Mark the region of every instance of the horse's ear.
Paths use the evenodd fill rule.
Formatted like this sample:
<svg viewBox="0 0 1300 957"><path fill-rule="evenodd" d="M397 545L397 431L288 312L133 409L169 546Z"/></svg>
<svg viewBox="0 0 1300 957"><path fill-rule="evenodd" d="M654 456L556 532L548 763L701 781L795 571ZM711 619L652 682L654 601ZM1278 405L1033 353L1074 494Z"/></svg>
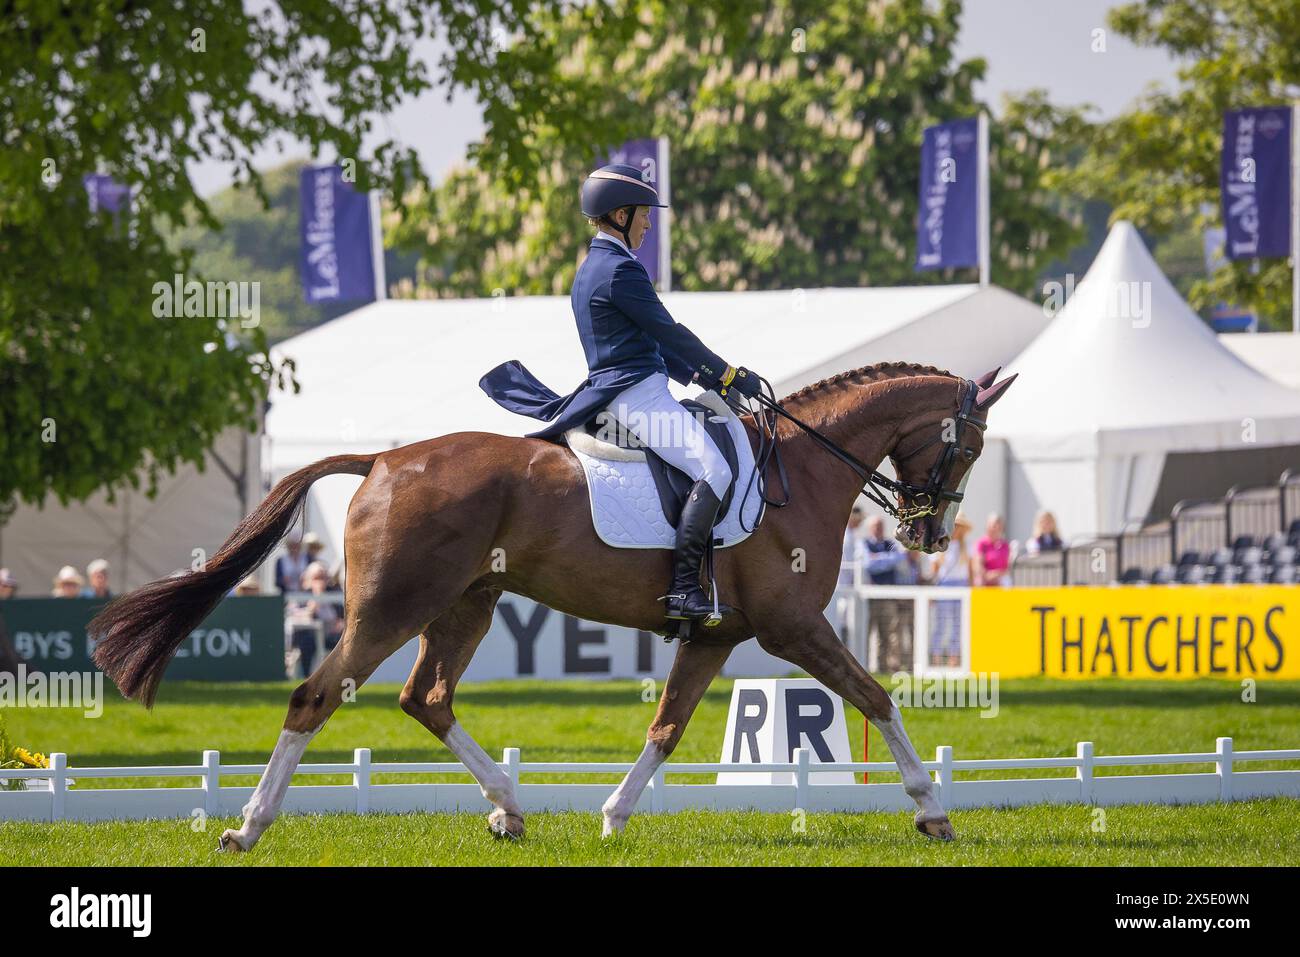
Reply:
<svg viewBox="0 0 1300 957"><path fill-rule="evenodd" d="M982 410L986 410L994 404L1006 391L1019 375L1017 373L991 386L981 388L976 398L976 407Z"/></svg>
<svg viewBox="0 0 1300 957"><path fill-rule="evenodd" d="M1000 366L974 380L977 386L981 389L988 389L995 381L997 376L1001 369Z"/></svg>

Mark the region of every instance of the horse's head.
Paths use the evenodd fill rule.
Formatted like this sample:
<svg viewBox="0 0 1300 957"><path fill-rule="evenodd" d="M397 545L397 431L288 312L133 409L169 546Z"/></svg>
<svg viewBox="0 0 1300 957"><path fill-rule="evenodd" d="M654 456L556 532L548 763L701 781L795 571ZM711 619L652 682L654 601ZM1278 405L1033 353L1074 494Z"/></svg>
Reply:
<svg viewBox="0 0 1300 957"><path fill-rule="evenodd" d="M1013 375L999 382L994 381L1000 369L995 369L976 380L963 383L952 407L932 411L918 417L897 442L889 455L898 483L896 491L898 525L895 536L907 548L930 553L946 549L970 472L983 449L983 434L987 421L987 411L1005 392L1015 379Z"/></svg>

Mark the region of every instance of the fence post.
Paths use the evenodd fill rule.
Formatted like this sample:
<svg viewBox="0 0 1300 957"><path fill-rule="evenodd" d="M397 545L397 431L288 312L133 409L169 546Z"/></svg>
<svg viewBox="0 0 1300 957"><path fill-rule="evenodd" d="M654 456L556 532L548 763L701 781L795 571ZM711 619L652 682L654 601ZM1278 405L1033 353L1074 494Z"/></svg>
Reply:
<svg viewBox="0 0 1300 957"><path fill-rule="evenodd" d="M219 793L220 783L220 756L218 750L204 750L203 755L203 762L204 771L202 781L202 786L204 793L204 814L209 817L218 815L220 811Z"/></svg>
<svg viewBox="0 0 1300 957"><path fill-rule="evenodd" d="M937 746L936 751L936 759L940 764L940 768L936 773L939 786L939 800L946 809L951 809L950 795L953 791L953 750L951 746Z"/></svg>
<svg viewBox="0 0 1300 957"><path fill-rule="evenodd" d="M521 753L518 747L506 747L503 752L503 761L506 772L509 777L513 787L518 792L520 781L520 775Z"/></svg>
<svg viewBox="0 0 1300 957"><path fill-rule="evenodd" d="M1080 783L1080 795L1081 803L1091 804L1093 797L1093 783L1094 779L1093 768L1094 747L1092 742L1077 742L1076 755L1080 761L1080 765L1076 770L1076 776Z"/></svg>
<svg viewBox="0 0 1300 957"><path fill-rule="evenodd" d="M796 797L795 808L807 810L808 799L810 752L807 748L800 748L795 750L794 755L796 766L795 776L796 790Z"/></svg>
<svg viewBox="0 0 1300 957"><path fill-rule="evenodd" d="M665 764L660 764L653 776L650 784L651 792L651 813L662 813L665 805Z"/></svg>
<svg viewBox="0 0 1300 957"><path fill-rule="evenodd" d="M1220 801L1233 801L1232 775L1233 771L1233 742L1231 737L1218 737L1216 743L1216 748L1218 756L1216 763L1216 771L1219 777L1220 791Z"/></svg>
<svg viewBox="0 0 1300 957"><path fill-rule="evenodd" d="M62 752L55 752L50 755L49 767L51 772L51 821L58 821L64 818L65 813L67 786L67 754Z"/></svg>
<svg viewBox="0 0 1300 957"><path fill-rule="evenodd" d="M368 813L369 807L369 792L371 780L371 751L367 748L355 748L354 753L354 759L353 786L356 792L355 799L356 812L360 814Z"/></svg>

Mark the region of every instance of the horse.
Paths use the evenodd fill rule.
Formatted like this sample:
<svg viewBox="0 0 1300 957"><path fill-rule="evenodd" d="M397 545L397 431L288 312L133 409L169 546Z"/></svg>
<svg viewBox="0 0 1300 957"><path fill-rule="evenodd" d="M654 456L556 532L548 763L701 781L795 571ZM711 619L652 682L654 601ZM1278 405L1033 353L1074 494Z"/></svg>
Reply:
<svg viewBox="0 0 1300 957"><path fill-rule="evenodd" d="M508 591L582 619L654 632L666 628L656 585L669 579L670 550L612 548L593 531L583 470L573 452L557 442L462 431L374 454L333 455L284 477L202 568L146 585L111 602L87 628L98 641L94 660L126 696L151 708L166 667L178 646L240 579L262 564L302 511L311 484L323 476L344 473L365 477L349 506L345 537L345 627L338 645L290 695L283 729L238 829L225 830L219 847L232 852L251 850L276 816L303 751L346 697L413 635L420 635L418 659L400 695L400 708L434 734L470 772L490 805L489 829L495 837L523 838L525 819L510 778L460 724L452 707L456 686L490 625L499 595ZM945 516L983 447L982 428L952 429L955 418L986 413L1015 377L994 383L997 370L972 382L928 365L881 363L834 375L785 397L769 434L783 452L788 493L784 507L770 508L752 536L717 553L712 573L721 594L735 611L700 639L680 642L640 756L602 808L602 836L622 833L643 789L678 744L697 704L737 644L755 636L763 649L803 670L856 707L880 731L898 765L905 790L918 806L913 824L925 836L949 841L956 836L889 694L848 651L824 615L839 578L843 534L863 478L847 459L874 467L889 457L898 476L895 537L910 549L932 552L947 546ZM754 412L740 417L751 443L758 449L764 426Z"/></svg>

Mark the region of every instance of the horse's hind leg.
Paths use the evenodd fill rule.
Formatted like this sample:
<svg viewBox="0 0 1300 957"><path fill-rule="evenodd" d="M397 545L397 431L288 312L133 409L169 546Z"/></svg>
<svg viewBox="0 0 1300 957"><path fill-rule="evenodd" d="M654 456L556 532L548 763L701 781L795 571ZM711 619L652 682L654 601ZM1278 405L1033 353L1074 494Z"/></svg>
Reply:
<svg viewBox="0 0 1300 957"><path fill-rule="evenodd" d="M440 739L478 782L484 797L495 806L488 818L489 828L498 837L521 838L524 834L524 820L511 779L457 721L452 709L455 687L489 628L500 590L476 584L426 629L422 636L417 662L401 694L401 707Z"/></svg>
<svg viewBox="0 0 1300 957"><path fill-rule="evenodd" d="M919 806L914 821L916 828L928 837L951 841L956 835L934 792L933 784L904 729L900 712L887 691L868 674L838 638L832 626L820 613L813 618L784 623L758 635L760 645L766 650L798 666L855 706L882 734L899 768L905 791Z"/></svg>
<svg viewBox="0 0 1300 957"><path fill-rule="evenodd" d="M362 615L350 615L346 629L340 641L311 676L292 693L284 726L262 778L244 811L244 822L238 830L226 830L220 839L219 848L229 851L247 851L253 847L278 814L293 775L309 743L343 701L345 692L359 688L380 664L407 640L414 629L388 629L378 632L366 623Z"/></svg>

